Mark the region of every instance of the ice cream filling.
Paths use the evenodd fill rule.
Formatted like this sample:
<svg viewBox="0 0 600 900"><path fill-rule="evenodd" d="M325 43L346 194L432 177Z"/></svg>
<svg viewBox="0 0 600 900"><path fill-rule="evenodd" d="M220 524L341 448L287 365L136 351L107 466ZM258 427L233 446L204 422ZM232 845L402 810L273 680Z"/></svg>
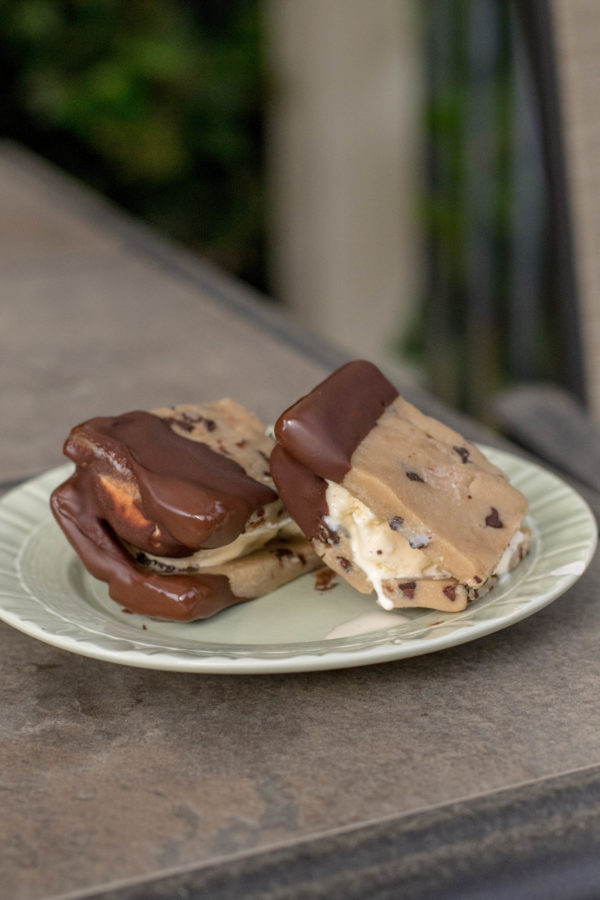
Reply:
<svg viewBox="0 0 600 900"><path fill-rule="evenodd" d="M513 560L517 555L521 546L527 539L527 535L520 529L516 531L492 573L492 575L496 575L501 578L509 573L514 566Z"/></svg>
<svg viewBox="0 0 600 900"><path fill-rule="evenodd" d="M393 604L383 593L382 582L391 578L410 580L421 578L446 578L450 575L429 561L419 549L428 544L431 536L424 533L407 536L396 531L391 523L380 519L363 503L342 486L328 480L326 495L329 514L325 517L326 526L333 531L338 531L349 539L353 560L366 574L377 593L380 605L388 609L393 608Z"/></svg>
<svg viewBox="0 0 600 900"><path fill-rule="evenodd" d="M288 531L292 526L299 535L299 531L283 508L279 500L255 512L247 522L245 530L230 543L216 548L198 550L188 556L179 558L159 556L144 552L144 564L155 564L158 569L173 571L196 571L223 564L242 557L259 550L283 531ZM126 545L131 554L137 557L140 551L130 545Z"/></svg>
<svg viewBox="0 0 600 900"><path fill-rule="evenodd" d="M404 528L396 527L395 519L383 520L377 516L361 501L339 484L328 480L326 495L328 514L323 518L328 528L341 534L349 540L353 560L363 571L376 591L379 605L386 609L394 608L392 600L385 595L383 584L387 579L400 579L410 581L426 578L431 579L442 579L453 578L452 574L433 563L422 551L433 538L432 534L407 532ZM508 573L513 559L525 537L522 531L517 530L491 574L500 576Z"/></svg>

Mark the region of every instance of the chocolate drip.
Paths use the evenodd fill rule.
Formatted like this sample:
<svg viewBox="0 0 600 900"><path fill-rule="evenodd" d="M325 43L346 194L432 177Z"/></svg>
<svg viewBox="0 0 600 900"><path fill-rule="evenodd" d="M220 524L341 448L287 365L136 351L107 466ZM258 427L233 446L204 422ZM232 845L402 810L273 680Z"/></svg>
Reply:
<svg viewBox="0 0 600 900"><path fill-rule="evenodd" d="M325 479L340 483L350 468L352 455L386 409L398 397L398 392L373 364L365 361L354 361L343 366L282 414L275 425L275 434L278 442L271 456L271 473L283 502L307 537L318 539L323 532L322 517L328 514Z"/></svg>
<svg viewBox="0 0 600 900"><path fill-rule="evenodd" d="M218 547L231 542L242 532L248 519L254 511L278 498L271 488L252 479L237 462L214 451L204 443L187 439L173 431L167 421L148 412L136 411L119 416L92 419L73 429L63 450L79 466L92 467L97 475L112 476L126 488L128 484L139 497L134 503L140 515L125 515L123 505L115 502L99 481L90 486L97 499L99 511L119 535L143 550L159 555L186 556L197 549Z"/></svg>
<svg viewBox="0 0 600 900"><path fill-rule="evenodd" d="M275 434L278 442L287 453L320 477L340 483L350 468L352 455L385 410L398 396L398 392L374 365L366 361L353 361L343 366L326 379L310 393L298 401L282 414L275 425ZM276 484L281 488L273 472Z"/></svg>
<svg viewBox="0 0 600 900"><path fill-rule="evenodd" d="M90 472L84 468L79 470L52 493L51 506L54 514L70 542L92 575L109 583L110 596L128 610L158 618L182 621L190 621L208 617L225 608L249 598L239 598L232 593L228 579L222 575L207 574L197 575L162 575L152 572L136 563L119 542L107 524L99 518Z"/></svg>
<svg viewBox="0 0 600 900"><path fill-rule="evenodd" d="M276 484L281 485L282 491L280 495L288 511L307 537L312 538L317 537L322 526L322 518L328 511L325 495L326 491L326 482L297 461L280 446L276 445L271 454L271 472Z"/></svg>

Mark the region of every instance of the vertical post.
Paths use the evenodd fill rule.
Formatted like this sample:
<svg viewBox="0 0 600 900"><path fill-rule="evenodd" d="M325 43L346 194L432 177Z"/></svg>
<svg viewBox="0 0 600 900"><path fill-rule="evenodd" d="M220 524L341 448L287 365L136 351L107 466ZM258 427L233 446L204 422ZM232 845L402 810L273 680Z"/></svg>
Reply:
<svg viewBox="0 0 600 900"><path fill-rule="evenodd" d="M272 246L271 261L275 289L297 319L346 349L378 360L393 353L420 291L423 268L416 206L421 184L421 71L421 35L416 0L268 0L265 7L272 91L268 146Z"/></svg>

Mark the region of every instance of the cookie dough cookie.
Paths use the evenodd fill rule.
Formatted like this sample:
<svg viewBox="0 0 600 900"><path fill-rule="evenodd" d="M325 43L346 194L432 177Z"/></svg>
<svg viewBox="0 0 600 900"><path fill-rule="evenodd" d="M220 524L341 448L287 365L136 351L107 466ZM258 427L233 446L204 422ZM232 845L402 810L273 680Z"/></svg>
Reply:
<svg viewBox="0 0 600 900"><path fill-rule="evenodd" d="M407 402L373 364L357 360L340 369L282 414L275 426L277 445L271 457L271 470L281 498L323 561L364 594L376 590L379 603L386 608L420 606L456 612L492 588L501 575L516 565L529 549L532 534L523 521L528 509L526 498L510 484L507 476L459 433L423 413Z"/></svg>

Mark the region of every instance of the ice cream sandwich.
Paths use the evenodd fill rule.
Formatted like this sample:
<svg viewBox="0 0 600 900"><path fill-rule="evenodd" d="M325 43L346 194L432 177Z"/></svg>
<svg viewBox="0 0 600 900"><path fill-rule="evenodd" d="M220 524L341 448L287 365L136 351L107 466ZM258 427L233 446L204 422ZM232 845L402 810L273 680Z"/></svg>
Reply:
<svg viewBox="0 0 600 900"><path fill-rule="evenodd" d="M184 405L91 419L72 429L63 451L77 465L73 475L53 492L51 503L56 519L91 574L108 582L110 595L127 610L165 619L188 621L208 617L226 607L263 595L321 563L283 506L273 484L269 464L273 442L260 421L244 407L228 399L200 405Z"/></svg>
<svg viewBox="0 0 600 900"><path fill-rule="evenodd" d="M342 367L281 415L275 426L276 445L271 457L271 473L284 504L325 563L363 593L376 592L379 603L385 608L421 606L446 611L459 611L491 589L502 575L514 568L529 550L532 533L524 521L528 508L526 497L511 485L505 473L490 462L478 448L453 429L421 412L404 398L372 363L356 360Z"/></svg>

